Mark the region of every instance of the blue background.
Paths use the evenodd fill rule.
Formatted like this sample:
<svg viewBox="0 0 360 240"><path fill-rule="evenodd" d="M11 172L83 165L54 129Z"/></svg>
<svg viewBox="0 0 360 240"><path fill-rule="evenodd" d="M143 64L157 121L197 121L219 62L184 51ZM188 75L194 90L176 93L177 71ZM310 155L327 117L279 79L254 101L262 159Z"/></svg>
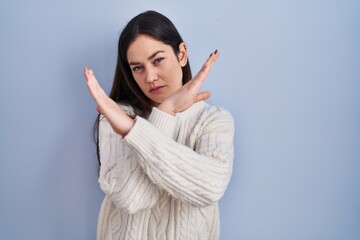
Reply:
<svg viewBox="0 0 360 240"><path fill-rule="evenodd" d="M120 31L132 17L145 10L153 9L163 13L173 21L189 46L190 61L195 74L212 50L219 49L221 56L209 76L203 88L211 90L213 95L209 102L230 109L236 120L236 153L232 180L226 193L220 202L222 228L221 239L268 240L360 240L360 2L348 0L290 1L163 1L157 0L119 1L71 0L59 1L0 1L0 162L0 239L52 239L95 239L97 216L103 196L97 182L97 164L91 130L96 115L95 106L86 88L83 77L83 66L89 63L107 92L111 86L116 62L117 42Z"/></svg>

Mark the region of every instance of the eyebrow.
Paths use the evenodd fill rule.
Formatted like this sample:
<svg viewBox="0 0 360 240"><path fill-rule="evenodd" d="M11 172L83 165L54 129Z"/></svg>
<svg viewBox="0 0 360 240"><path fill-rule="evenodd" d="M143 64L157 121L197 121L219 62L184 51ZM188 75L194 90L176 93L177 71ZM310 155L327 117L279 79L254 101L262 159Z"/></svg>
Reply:
<svg viewBox="0 0 360 240"><path fill-rule="evenodd" d="M166 51L160 50L159 50L155 52L148 57L147 60L150 60L154 58L155 56L156 58L156 55L160 53L164 53ZM140 62L129 62L129 65L140 65Z"/></svg>

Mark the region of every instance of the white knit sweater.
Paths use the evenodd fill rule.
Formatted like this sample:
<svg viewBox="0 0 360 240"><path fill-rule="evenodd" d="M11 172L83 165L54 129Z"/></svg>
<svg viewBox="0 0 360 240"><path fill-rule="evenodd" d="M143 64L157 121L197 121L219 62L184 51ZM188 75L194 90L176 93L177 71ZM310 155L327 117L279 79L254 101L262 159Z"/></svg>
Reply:
<svg viewBox="0 0 360 240"><path fill-rule="evenodd" d="M105 118L100 121L99 140L101 166L99 180L100 186L105 195L99 214L97 234L97 240L110 240L175 239L219 239L220 233L218 202L226 190L232 173L234 125L232 116L229 112L221 108L211 106L205 102L198 102L185 111L174 116L169 115L154 108L147 120L137 116L133 128L124 138L114 132ZM130 115L134 115L133 109L122 106L123 110Z"/></svg>

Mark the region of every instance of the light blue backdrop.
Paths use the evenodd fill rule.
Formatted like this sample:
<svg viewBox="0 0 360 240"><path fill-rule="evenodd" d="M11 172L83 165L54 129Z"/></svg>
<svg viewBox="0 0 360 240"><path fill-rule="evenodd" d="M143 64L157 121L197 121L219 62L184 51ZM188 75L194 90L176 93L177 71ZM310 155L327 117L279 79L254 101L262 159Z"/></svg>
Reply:
<svg viewBox="0 0 360 240"><path fill-rule="evenodd" d="M144 10L153 9L163 13L172 19L189 46L192 66L195 73L210 52L218 48L222 54L203 88L212 90L213 96L210 102L228 108L236 118L236 152L233 177L227 192L221 201L222 239L269 240L360 240L360 2L347 0L311 1L189 1L162 1L158 0L128 1L84 1L12 1L0 0L0 140L0 239L13 239L56 240L71 239L82 240L95 239L97 216L103 195L98 186L95 147L91 138L92 125L96 115L94 104L86 89L82 73L83 66L88 63L95 71L104 88L109 92L114 72L119 32L129 19Z"/></svg>

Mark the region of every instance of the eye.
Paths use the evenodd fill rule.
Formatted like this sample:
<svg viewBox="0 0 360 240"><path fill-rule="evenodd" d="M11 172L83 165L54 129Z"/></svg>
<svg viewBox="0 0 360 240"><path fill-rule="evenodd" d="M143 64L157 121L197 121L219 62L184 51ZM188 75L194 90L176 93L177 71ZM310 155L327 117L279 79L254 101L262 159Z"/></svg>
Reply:
<svg viewBox="0 0 360 240"><path fill-rule="evenodd" d="M164 57L158 57L160 58L156 58L153 63L156 64L160 64L164 59Z"/></svg>
<svg viewBox="0 0 360 240"><path fill-rule="evenodd" d="M134 72L137 72L141 70L143 68L140 66L136 66L132 68L133 73Z"/></svg>

